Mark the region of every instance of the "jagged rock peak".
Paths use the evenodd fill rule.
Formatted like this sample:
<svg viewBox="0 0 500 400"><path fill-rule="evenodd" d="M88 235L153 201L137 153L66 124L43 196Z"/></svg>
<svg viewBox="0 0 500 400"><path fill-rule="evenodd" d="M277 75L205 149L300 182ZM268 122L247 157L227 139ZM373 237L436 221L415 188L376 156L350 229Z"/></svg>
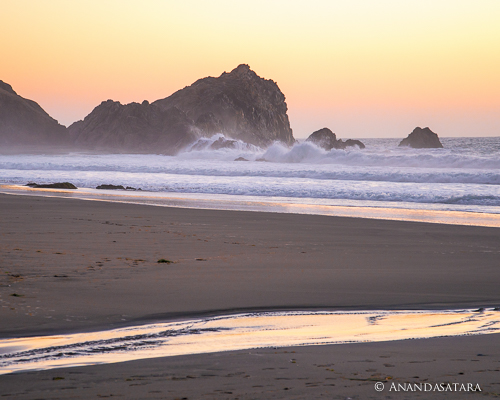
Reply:
<svg viewBox="0 0 500 400"><path fill-rule="evenodd" d="M250 66L246 64L240 64L229 73L225 72L220 76L228 75L232 75L236 77L241 77L245 78L258 77L258 76L255 72L251 70Z"/></svg>
<svg viewBox="0 0 500 400"><path fill-rule="evenodd" d="M400 142L399 146L408 146L414 148L443 148L443 146L439 139L438 135L429 129L428 127L424 128L416 127L408 136Z"/></svg>
<svg viewBox="0 0 500 400"><path fill-rule="evenodd" d="M0 89L2 89L12 94L17 95L17 94L13 89L11 85L1 80L0 81Z"/></svg>
<svg viewBox="0 0 500 400"><path fill-rule="evenodd" d="M229 138L238 139L247 143L263 147L267 146L276 140L291 146L295 142L287 115L287 108L285 97L275 82L260 77L245 64L241 64L230 72L224 72L218 77L207 77L199 80L164 99L157 100L153 104L165 110L175 106L187 114L190 119L201 123L196 125L202 135L211 136L215 133L221 133Z"/></svg>
<svg viewBox="0 0 500 400"><path fill-rule="evenodd" d="M0 81L0 144L1 150L12 151L36 151L35 147L38 148L44 147L44 151L52 151L56 149L54 148L68 145L66 131L66 127L61 125L44 111L40 105L33 101L22 97L15 92L10 84Z"/></svg>

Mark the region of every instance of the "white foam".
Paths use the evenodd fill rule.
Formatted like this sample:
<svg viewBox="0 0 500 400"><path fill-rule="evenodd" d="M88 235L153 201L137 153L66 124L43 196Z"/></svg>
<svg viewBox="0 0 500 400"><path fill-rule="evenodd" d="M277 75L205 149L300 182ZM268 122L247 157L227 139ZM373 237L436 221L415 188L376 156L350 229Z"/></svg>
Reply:
<svg viewBox="0 0 500 400"><path fill-rule="evenodd" d="M198 150L188 149L177 156L129 154L96 155L84 154L54 155L22 155L0 156L0 178L3 183L24 184L30 181L41 182L69 181L80 187L91 188L103 184L112 184L139 187L145 190L181 193L193 193L264 196L341 200L391 202L395 203L444 204L452 208L456 205L488 207L500 207L500 138L452 139L445 141L446 149L413 149L397 147L397 142L386 140L375 140L364 149L354 148L326 151L309 142L298 143L290 148L277 143L264 150L238 141L233 149L209 150L210 145L223 136L215 136L198 140ZM240 156L250 161L233 161ZM481 212L500 212L484 208ZM263 158L269 162L257 162Z"/></svg>

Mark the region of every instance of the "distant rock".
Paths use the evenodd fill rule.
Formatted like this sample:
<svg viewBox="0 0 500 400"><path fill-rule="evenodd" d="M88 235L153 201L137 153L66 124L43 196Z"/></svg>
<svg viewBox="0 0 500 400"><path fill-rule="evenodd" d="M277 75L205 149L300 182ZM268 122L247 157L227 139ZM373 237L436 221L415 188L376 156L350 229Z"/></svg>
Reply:
<svg viewBox="0 0 500 400"><path fill-rule="evenodd" d="M414 148L443 148L443 145L441 143L437 134L433 132L427 127L423 129L417 126L408 136L400 142L399 146L408 146Z"/></svg>
<svg viewBox="0 0 500 400"><path fill-rule="evenodd" d="M66 146L69 144L66 128L48 115L36 102L22 97L17 94L10 85L0 80L0 145L3 151L6 148L17 148L21 146L28 148L40 147L51 148Z"/></svg>
<svg viewBox="0 0 500 400"><path fill-rule="evenodd" d="M164 99L158 100L152 103L164 110L176 107L186 113L189 118L195 121L195 125L200 131L200 135L209 136L215 133L221 133L228 137L261 147L266 147L275 141L279 141L287 145L291 145L295 142L289 122L285 97L275 82L261 78L247 65L242 64L229 73L225 72L217 78L209 77L201 79Z"/></svg>
<svg viewBox="0 0 500 400"><path fill-rule="evenodd" d="M29 183L25 185L34 188L48 188L69 189L77 189L77 187L71 183L69 182L58 182L60 183L47 184L43 184Z"/></svg>
<svg viewBox="0 0 500 400"><path fill-rule="evenodd" d="M243 157L239 157L234 160L235 161L249 161L249 160Z"/></svg>
<svg viewBox="0 0 500 400"><path fill-rule="evenodd" d="M306 140L313 143L322 148L326 150L330 150L333 148L337 148L337 141L336 134L326 127L312 133Z"/></svg>
<svg viewBox="0 0 500 400"><path fill-rule="evenodd" d="M326 127L312 133L305 141L309 141L326 150L337 149L344 149L350 146L357 146L362 149L366 147L361 141L349 139L344 142L340 139L337 139L336 134L331 131L330 129Z"/></svg>

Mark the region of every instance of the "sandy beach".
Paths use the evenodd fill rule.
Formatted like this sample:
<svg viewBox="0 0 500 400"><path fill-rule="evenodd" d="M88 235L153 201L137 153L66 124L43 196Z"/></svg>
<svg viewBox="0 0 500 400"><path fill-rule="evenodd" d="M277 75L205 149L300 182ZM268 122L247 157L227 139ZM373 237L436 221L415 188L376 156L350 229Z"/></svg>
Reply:
<svg viewBox="0 0 500 400"><path fill-rule="evenodd" d="M0 301L1 338L90 331L163 320L261 310L314 310L447 309L500 306L499 276L500 230L493 228L321 216L170 208L69 199L0 195ZM430 398L434 397L469 398L478 393L388 393L389 382L468 382L481 384L482 395L500 396L500 340L498 334L480 336L278 349L264 349L177 357L0 376L0 394L12 399L121 397L126 398L237 398L241 399L292 398ZM376 392L372 385L379 380L386 383L386 391ZM157 263L160 258L172 263Z"/></svg>

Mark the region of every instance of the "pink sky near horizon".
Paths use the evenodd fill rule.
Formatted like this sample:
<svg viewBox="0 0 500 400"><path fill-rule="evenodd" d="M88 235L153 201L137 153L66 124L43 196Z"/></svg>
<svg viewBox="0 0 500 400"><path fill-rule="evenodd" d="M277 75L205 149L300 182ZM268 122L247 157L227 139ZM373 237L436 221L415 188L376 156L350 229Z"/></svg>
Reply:
<svg viewBox="0 0 500 400"><path fill-rule="evenodd" d="M468 1L460 0L410 0L403 2L394 0L296 1L177 1L94 0L69 2L62 0L3 0L0 22L2 60L0 64L0 79L10 84L21 96L37 101L50 115L66 125L83 118L103 100L112 99L125 103L163 98L203 77L218 76L242 63L248 64L259 76L276 81L287 99L290 120L295 137L302 138L326 125L341 137L404 137L416 126L428 126L441 136L500 136L500 2L495 0Z"/></svg>

